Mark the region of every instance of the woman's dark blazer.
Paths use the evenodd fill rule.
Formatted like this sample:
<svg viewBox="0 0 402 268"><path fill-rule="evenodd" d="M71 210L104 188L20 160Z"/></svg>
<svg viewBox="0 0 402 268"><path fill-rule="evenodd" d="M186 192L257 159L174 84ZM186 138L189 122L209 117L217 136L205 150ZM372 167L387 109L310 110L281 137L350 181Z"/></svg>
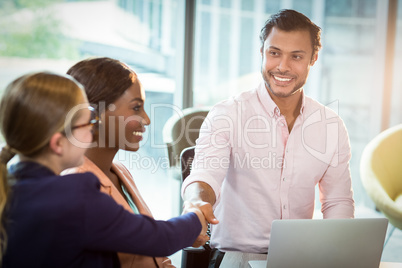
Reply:
<svg viewBox="0 0 402 268"><path fill-rule="evenodd" d="M3 268L16 267L109 267L119 266L116 252L123 252L154 256L168 256L181 249L192 244L200 233L201 225L195 213L191 213L165 221L158 221L143 215L135 215L128 212L107 195L99 191L100 185L98 179L91 173L73 174L62 176L55 175L52 171L41 165L31 162L22 162L11 168L10 173L16 178L16 182L12 189L7 215L6 228L8 239L7 247L3 260Z"/></svg>

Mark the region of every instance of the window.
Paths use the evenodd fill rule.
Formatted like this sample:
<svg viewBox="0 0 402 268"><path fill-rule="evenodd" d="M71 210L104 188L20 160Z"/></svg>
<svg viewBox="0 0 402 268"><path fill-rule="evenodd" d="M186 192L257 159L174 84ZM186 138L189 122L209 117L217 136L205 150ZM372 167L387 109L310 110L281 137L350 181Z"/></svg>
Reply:
<svg viewBox="0 0 402 268"><path fill-rule="evenodd" d="M145 108L151 119L151 125L148 127L142 148L136 153L119 152L116 157L125 164L133 174L146 200L155 199L153 187L166 179L167 158L162 139L162 128L166 121L172 114L172 109L167 106L174 103L177 95L181 95L181 82L177 79L183 68L181 63L183 40L184 2L180 0L108 0L104 1L42 0L35 1L5 0L0 2L0 93L8 83L19 76L29 72L47 70L64 74L72 65L82 59L92 56L106 56L118 59L130 65L137 73L146 91L147 98ZM158 216L164 218L170 217L169 192L165 192L164 199L149 204L153 211L152 206L166 205Z"/></svg>
<svg viewBox="0 0 402 268"><path fill-rule="evenodd" d="M260 80L260 69L261 63L259 33L264 23L272 13L276 13L280 8L293 8L305 14L321 27L323 48L319 53L319 59L316 65L312 67L308 81L305 87L306 94L331 107L336 109L344 121L349 132L352 149L351 170L355 197L357 205L366 205L371 203L366 195L359 178L359 166L361 153L365 146L380 130L382 112L384 108L381 103L384 81L384 59L387 46L386 39L383 35L387 28L387 1L375 0L281 0L272 1L254 0L247 1L233 0L231 7L222 8L220 0L206 2L197 0L197 12L194 78L194 106L213 105L228 97L255 87ZM397 32L395 50L391 119L391 126L402 122L402 97L401 93L402 79L397 73L402 69L401 52L402 44L401 27L402 23L401 0L399 0Z"/></svg>
<svg viewBox="0 0 402 268"><path fill-rule="evenodd" d="M195 106L210 106L230 96L259 85L261 60L259 34L261 28L268 17L282 8L293 8L307 15L323 29L322 37L323 45L317 64L312 68L305 92L325 105L336 106L348 129L352 147L351 168L356 201L365 204L369 202L360 183L359 174L360 155L364 147L381 129L383 107L381 102L384 84L385 51L389 48L384 34L387 28L387 1L377 0L216 0L197 0L196 7L193 100ZM150 115L152 122L147 132L142 149L136 154L118 154L119 159L125 163L138 179L150 180L155 184L154 177L166 177L167 159L160 132L173 111L164 104L177 104L182 95L181 87L184 32L184 0L108 0L104 1L54 0L27 1L15 0L2 0L0 4L0 93L8 83L16 77L31 71L48 70L63 73L77 61L90 56L107 56L119 59L131 65L139 75L147 94L146 109ZM395 51L392 66L392 87L390 101L390 126L402 123L402 78L398 74L402 69L402 0L398 0ZM152 195L154 184L144 181L144 186Z"/></svg>
<svg viewBox="0 0 402 268"><path fill-rule="evenodd" d="M397 18L395 48L394 66L392 75L393 75L392 93L391 96L392 96L390 125L394 125L402 123L402 78L399 74L401 73L402 69L402 0L398 0Z"/></svg>

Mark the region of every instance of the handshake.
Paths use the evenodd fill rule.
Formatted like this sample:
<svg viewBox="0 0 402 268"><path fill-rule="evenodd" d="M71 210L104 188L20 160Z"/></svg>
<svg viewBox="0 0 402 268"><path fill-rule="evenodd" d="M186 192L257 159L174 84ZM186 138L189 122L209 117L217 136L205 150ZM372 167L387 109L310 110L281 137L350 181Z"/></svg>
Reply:
<svg viewBox="0 0 402 268"><path fill-rule="evenodd" d="M213 213L212 205L211 204L207 202L199 201L195 202L185 201L183 207L183 214L194 212L198 217L202 226L202 228L200 234L197 238L192 246L194 247L198 247L202 246L209 240L209 236L207 234L208 227L208 223L211 224L218 224L219 222L215 217Z"/></svg>

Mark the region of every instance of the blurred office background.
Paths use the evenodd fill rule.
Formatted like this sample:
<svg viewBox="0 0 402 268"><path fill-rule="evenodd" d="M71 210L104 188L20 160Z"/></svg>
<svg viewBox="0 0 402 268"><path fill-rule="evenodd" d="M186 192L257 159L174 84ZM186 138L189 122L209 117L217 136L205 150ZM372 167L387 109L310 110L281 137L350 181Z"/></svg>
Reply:
<svg viewBox="0 0 402 268"><path fill-rule="evenodd" d="M260 80L261 60L259 34L264 23L270 15L284 8L293 8L305 14L321 27L323 48L320 52L318 62L312 69L305 90L308 95L335 109L343 119L349 132L352 149L351 169L356 203L358 207L374 208L362 186L359 175L359 162L364 146L377 134L384 129L402 122L402 0L156 0L94 0L90 1L70 0L1 0L0 5L0 95L8 83L20 75L33 71L48 70L63 73L77 61L92 56L109 56L126 62L137 72L147 94L146 107L152 122L148 128L141 149L135 153L120 152L117 156L131 171L144 197L157 218L165 219L177 214L177 199L179 183L169 178L168 160L162 138L162 129L167 119L181 108L211 106L228 97L256 86Z"/></svg>

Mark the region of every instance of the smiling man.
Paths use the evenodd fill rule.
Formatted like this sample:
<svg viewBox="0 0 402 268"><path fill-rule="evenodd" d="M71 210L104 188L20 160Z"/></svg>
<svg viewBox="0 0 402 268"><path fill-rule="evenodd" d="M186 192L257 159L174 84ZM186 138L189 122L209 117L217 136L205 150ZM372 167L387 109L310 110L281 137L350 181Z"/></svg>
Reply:
<svg viewBox="0 0 402 268"><path fill-rule="evenodd" d="M305 95L303 88L307 80L310 69L318 59L318 52L321 47L320 37L321 29L302 14L293 10L282 10L270 18L261 30L262 82L258 87L215 105L208 115L200 131L192 172L182 185L182 194L184 199L200 207L207 219L212 224L211 245L213 252L210 267L218 267L225 251L239 251L251 253L267 253L269 245L271 222L276 219L309 219L313 218L315 199L315 186L318 185L323 218L354 218L354 204L349 165L351 153L347 131L340 117L333 111Z"/></svg>

